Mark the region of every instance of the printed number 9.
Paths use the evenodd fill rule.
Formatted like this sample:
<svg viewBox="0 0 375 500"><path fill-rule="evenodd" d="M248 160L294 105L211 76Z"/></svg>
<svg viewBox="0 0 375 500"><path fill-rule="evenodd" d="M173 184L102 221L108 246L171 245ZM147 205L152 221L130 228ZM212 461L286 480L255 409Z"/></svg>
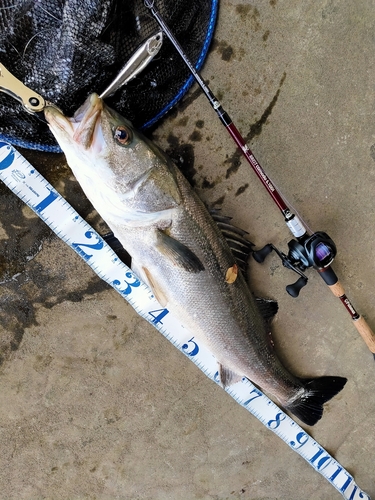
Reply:
<svg viewBox="0 0 375 500"><path fill-rule="evenodd" d="M305 432L301 432L296 435L296 442L294 441L290 441L290 445L295 449L299 449L301 447L306 444L309 439L309 437Z"/></svg>

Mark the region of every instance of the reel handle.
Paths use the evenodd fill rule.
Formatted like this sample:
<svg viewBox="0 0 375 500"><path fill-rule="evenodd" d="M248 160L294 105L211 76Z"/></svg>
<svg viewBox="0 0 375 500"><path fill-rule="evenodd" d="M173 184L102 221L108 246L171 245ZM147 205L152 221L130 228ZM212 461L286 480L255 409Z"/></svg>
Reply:
<svg viewBox="0 0 375 500"><path fill-rule="evenodd" d="M291 284L285 287L288 294L294 298L298 297L301 289L306 285L308 280L304 277L302 276L293 284Z"/></svg>
<svg viewBox="0 0 375 500"><path fill-rule="evenodd" d="M259 263L263 263L265 259L273 250L274 249L272 245L271 244L267 244L261 249L253 252L253 256L255 260Z"/></svg>

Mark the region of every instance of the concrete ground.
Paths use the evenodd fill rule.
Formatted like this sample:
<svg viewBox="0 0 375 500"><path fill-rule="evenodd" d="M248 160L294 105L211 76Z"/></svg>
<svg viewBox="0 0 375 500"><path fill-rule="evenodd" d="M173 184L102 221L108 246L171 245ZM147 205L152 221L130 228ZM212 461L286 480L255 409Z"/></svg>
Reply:
<svg viewBox="0 0 375 500"><path fill-rule="evenodd" d="M129 305L102 281L4 186L0 186L0 335L2 363L0 370L0 499L101 499L330 500L342 497L323 477L256 419L237 404L154 329L137 316ZM375 3L370 0L345 1L331 0L248 2L222 0L213 45L202 73L237 124L264 169L313 230L327 231L339 249L334 268L352 301L375 330L374 290L375 154L374 98L375 66ZM262 265L250 262L251 289L257 294L277 298L280 308L273 330L276 346L285 365L300 376L339 375L349 378L345 389L326 406L323 419L307 431L354 476L359 486L375 499L375 362L338 299L334 297L314 270L308 271L309 283L296 300L285 293L285 286L296 278L274 255ZM270 241L286 252L290 235L279 212L247 164L241 158L204 97L194 86L182 104L153 131L154 140L175 158L204 201L234 217L234 222L248 231L257 248ZM103 224L83 196L62 157L25 152L28 158L93 225L103 229Z"/></svg>

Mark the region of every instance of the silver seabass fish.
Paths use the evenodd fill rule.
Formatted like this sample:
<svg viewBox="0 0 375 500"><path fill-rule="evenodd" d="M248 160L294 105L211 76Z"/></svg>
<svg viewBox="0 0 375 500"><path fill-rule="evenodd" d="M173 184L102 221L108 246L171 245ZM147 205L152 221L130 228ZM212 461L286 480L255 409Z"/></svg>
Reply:
<svg viewBox="0 0 375 500"><path fill-rule="evenodd" d="M322 417L323 403L341 391L347 379L339 377L322 377L314 379L299 379L285 369L277 357L270 338L268 322L264 318L241 273L236 276L235 260L225 239L207 210L173 162L151 142L133 128L129 122L109 107L94 93L75 114L73 118L67 118L54 108L47 108L45 114L51 130L65 153L68 163L87 196L131 256L133 271L148 284L161 304L169 309L195 337L209 348L219 363L219 374L222 385L226 386L239 380L244 376L278 399L282 406L297 416L306 424L313 425Z"/></svg>

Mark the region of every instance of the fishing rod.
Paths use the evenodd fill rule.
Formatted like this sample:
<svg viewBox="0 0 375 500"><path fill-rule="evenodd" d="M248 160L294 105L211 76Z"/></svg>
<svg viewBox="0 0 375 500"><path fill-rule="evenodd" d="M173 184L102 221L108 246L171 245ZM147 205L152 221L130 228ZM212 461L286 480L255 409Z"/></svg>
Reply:
<svg viewBox="0 0 375 500"><path fill-rule="evenodd" d="M288 243L289 251L287 255L270 243L260 250L253 253L255 260L260 263L274 250L281 259L283 265L297 273L299 277L295 283L286 287L287 292L293 297L297 297L300 291L307 283L308 279L304 272L307 268L312 267L317 271L332 292L341 302L351 317L355 326L375 359L375 335L363 317L356 310L348 298L342 285L331 266L337 252L334 242L325 232L316 232L312 234L297 215L293 213L259 163L229 116L211 90L201 77L155 6L155 0L144 0L144 4L150 11L160 27L177 51L200 87L222 123L281 212L288 227L295 238Z"/></svg>

